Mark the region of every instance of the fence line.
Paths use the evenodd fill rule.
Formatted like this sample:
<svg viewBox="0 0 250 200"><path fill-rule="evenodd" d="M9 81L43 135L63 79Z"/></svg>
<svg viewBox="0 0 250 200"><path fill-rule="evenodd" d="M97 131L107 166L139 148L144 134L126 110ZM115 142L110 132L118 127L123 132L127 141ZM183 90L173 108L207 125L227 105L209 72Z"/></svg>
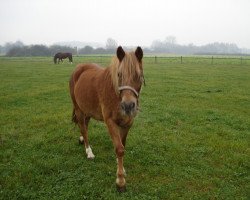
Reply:
<svg viewBox="0 0 250 200"><path fill-rule="evenodd" d="M242 57L217 57L213 56L209 57L198 57L192 56L194 57L186 56L176 56L168 57L158 56L154 56L152 60L151 57L146 57L143 59L151 59L151 63L153 59L155 61L152 63L158 64L156 63L161 63L162 61L171 60L181 64L190 63L195 63L198 61L209 63L209 61L212 65L214 64L218 64L222 63L223 59L226 63L229 63L231 61L235 62L232 64L238 64L242 65L245 64L249 64L250 66L250 57L248 58L247 56L246 58Z"/></svg>
<svg viewBox="0 0 250 200"><path fill-rule="evenodd" d="M168 62L180 64L194 63L205 64L212 64L210 65L219 64L227 64L246 65L250 65L250 57L229 57L203 56L153 56L145 56L144 59L144 63L153 64L160 64ZM79 55L78 58L84 58L91 61L92 59L96 62L104 63L108 62L111 57L111 55Z"/></svg>

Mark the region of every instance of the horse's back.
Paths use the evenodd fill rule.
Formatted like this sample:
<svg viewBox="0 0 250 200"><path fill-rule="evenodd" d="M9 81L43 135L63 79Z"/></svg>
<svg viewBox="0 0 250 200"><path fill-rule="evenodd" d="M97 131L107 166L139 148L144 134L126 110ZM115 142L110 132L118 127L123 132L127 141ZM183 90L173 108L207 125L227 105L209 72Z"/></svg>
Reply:
<svg viewBox="0 0 250 200"><path fill-rule="evenodd" d="M78 64L74 72L73 73L73 77L72 77L75 83L77 83L80 77L80 76L84 76L85 77L87 73L88 76L86 78L90 77L89 76L93 77L97 75L99 71L103 71L103 68L100 67L96 64Z"/></svg>
<svg viewBox="0 0 250 200"><path fill-rule="evenodd" d="M55 54L55 58L56 57L62 56L60 55L63 53L59 52Z"/></svg>

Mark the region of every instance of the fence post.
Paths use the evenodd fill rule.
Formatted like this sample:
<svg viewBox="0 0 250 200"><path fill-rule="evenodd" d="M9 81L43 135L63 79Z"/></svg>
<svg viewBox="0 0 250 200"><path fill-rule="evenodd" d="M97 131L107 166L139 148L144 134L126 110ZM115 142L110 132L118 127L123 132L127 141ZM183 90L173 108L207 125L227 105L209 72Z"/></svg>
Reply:
<svg viewBox="0 0 250 200"><path fill-rule="evenodd" d="M182 55L181 57L181 65L182 63Z"/></svg>
<svg viewBox="0 0 250 200"><path fill-rule="evenodd" d="M157 57L155 55L155 65L157 62Z"/></svg>
<svg viewBox="0 0 250 200"><path fill-rule="evenodd" d="M211 64L213 64L213 55L212 58Z"/></svg>
<svg viewBox="0 0 250 200"><path fill-rule="evenodd" d="M76 45L75 50L76 56L78 56L78 49Z"/></svg>

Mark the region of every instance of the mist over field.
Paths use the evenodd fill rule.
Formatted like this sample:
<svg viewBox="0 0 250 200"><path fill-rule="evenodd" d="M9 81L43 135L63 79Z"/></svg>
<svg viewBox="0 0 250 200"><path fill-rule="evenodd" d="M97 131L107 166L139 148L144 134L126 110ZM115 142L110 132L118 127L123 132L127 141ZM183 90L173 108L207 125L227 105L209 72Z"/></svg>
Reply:
<svg viewBox="0 0 250 200"><path fill-rule="evenodd" d="M49 56L53 55L58 52L69 52L74 55L95 54L114 54L118 44L113 38L108 38L105 45L99 43L74 41L70 42L58 42L52 45L48 46L39 44L31 45L26 45L20 41L6 43L4 46L0 46L0 54L8 56ZM250 49L243 48L239 48L236 44L230 43L224 43L216 42L209 44L199 46L192 44L186 45L178 44L174 36L169 36L162 40L154 40L150 46L143 46L144 53L149 54L165 54L188 55L247 55L250 53ZM136 46L123 46L126 50L131 50L136 48Z"/></svg>
<svg viewBox="0 0 250 200"><path fill-rule="evenodd" d="M42 44L48 46L55 44L61 44L81 48L88 46L95 48L105 47L106 38L112 38L120 45L129 47L138 46L149 47L161 46L169 36L174 36L177 44L182 45L181 49L186 48L200 47L216 43L229 44L241 49L250 49L250 14L249 10L250 6L250 1L246 0L224 0L218 1L214 0L206 1L192 0L188 1L182 0L139 0L135 1L131 0L124 1L108 0L99 1L95 0L71 0L70 2L65 0L21 0L0 0L0 23L1 27L0 38L0 45L3 46L8 42L22 41L26 45ZM190 52L196 52L195 49Z"/></svg>

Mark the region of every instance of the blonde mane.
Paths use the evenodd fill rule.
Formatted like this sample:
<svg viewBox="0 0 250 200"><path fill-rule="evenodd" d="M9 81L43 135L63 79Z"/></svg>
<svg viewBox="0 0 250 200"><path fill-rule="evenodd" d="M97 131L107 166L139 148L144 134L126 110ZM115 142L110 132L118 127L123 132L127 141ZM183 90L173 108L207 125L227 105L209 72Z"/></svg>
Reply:
<svg viewBox="0 0 250 200"><path fill-rule="evenodd" d="M115 55L112 59L110 66L110 71L112 83L116 93L119 93L119 89L118 91L119 85L119 79L118 75L120 75L121 83L122 85L126 85L131 82L131 81L141 77L142 73L143 73L137 58L136 57L134 52L126 52L122 62L120 62L118 58Z"/></svg>

